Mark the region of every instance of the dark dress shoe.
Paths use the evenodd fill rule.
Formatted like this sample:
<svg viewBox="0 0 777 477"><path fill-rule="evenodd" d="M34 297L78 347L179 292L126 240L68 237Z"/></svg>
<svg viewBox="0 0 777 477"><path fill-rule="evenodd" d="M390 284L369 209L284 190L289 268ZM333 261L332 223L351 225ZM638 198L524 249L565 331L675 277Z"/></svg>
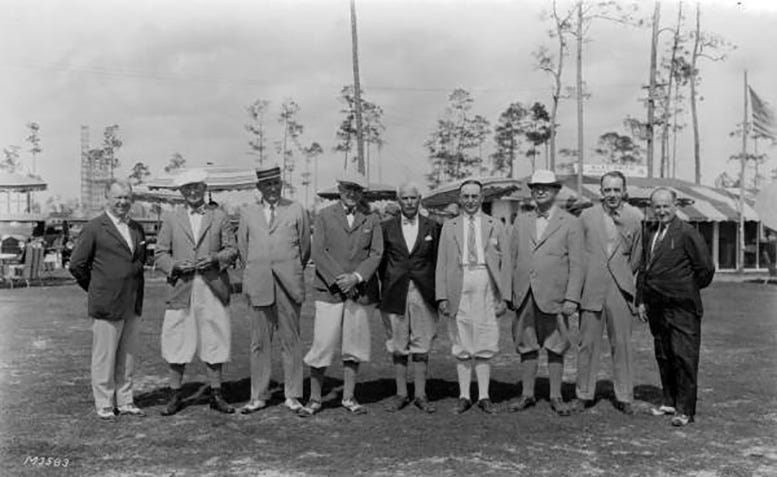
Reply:
<svg viewBox="0 0 777 477"><path fill-rule="evenodd" d="M563 417L570 416L571 412L568 406L563 402L562 398L551 398L550 401L551 409L558 415Z"/></svg>
<svg viewBox="0 0 777 477"><path fill-rule="evenodd" d="M410 399L408 396L394 395L390 400L385 409L388 412L396 412L406 407L410 403Z"/></svg>
<svg viewBox="0 0 777 477"><path fill-rule="evenodd" d="M211 389L211 393L210 408L223 413L230 414L234 413L235 409L225 401L221 393L220 389Z"/></svg>
<svg viewBox="0 0 777 477"><path fill-rule="evenodd" d="M631 403L627 402L619 401L615 400L613 404L616 409L627 415L632 415L634 414L634 410Z"/></svg>
<svg viewBox="0 0 777 477"><path fill-rule="evenodd" d="M181 391L179 390L177 391L173 391L172 395L165 408L159 413L163 416L170 416L176 414L184 408L183 400Z"/></svg>
<svg viewBox="0 0 777 477"><path fill-rule="evenodd" d="M413 404L419 409L427 413L432 413L436 412L436 407L432 404L431 404L426 396L419 396L414 399Z"/></svg>
<svg viewBox="0 0 777 477"><path fill-rule="evenodd" d="M583 399L575 398L569 403L568 408L572 413L576 413L583 412L594 405L594 401L592 400Z"/></svg>
<svg viewBox="0 0 777 477"><path fill-rule="evenodd" d="M497 414L497 409L490 399L486 398L485 399L481 399L477 402L477 406L485 413L493 415Z"/></svg>
<svg viewBox="0 0 777 477"><path fill-rule="evenodd" d="M522 396L508 406L509 411L514 412L522 411L536 404L536 398L532 396Z"/></svg>
<svg viewBox="0 0 777 477"><path fill-rule="evenodd" d="M457 404L454 408L453 413L458 415L464 413L472 407L472 400L465 398L459 398Z"/></svg>

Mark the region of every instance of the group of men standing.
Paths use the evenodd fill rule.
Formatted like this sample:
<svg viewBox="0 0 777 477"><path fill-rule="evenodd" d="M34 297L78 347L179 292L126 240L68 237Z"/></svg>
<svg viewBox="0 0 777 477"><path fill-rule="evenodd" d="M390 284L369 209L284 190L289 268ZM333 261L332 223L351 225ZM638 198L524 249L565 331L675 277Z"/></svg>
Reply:
<svg viewBox="0 0 777 477"><path fill-rule="evenodd" d="M355 415L367 412L354 395L359 365L371 359L369 320L378 305L388 333L387 347L395 368L396 394L388 402L387 411L397 412L410 404L427 413L437 410L426 394L428 363L440 316L446 321L459 384L459 397L453 412L461 415L474 405L470 393L473 370L477 381L477 407L489 415L498 412L489 395L490 361L499 351L499 319L509 307L516 311L511 334L521 361L522 394L508 405L509 411L521 411L536 404L534 389L540 350L547 351L551 409L563 417L593 406L604 328L610 340L616 409L633 414L632 326L636 316L650 322L664 395L662 404L652 410L655 415L672 415L672 424L682 426L694 421L701 310L699 290L710 283L714 271L706 246L694 229L676 217L676 197L670 189L657 188L650 197L659 226L644 242L641 212L626 203L626 177L615 171L601 177L602 202L584 210L579 218L558 207L556 197L561 186L552 171L536 171L528 183L535 208L518 215L511 230L482 211L483 185L477 180L465 180L459 188L460 215L441 225L420 214L420 190L408 182L397 189L400 214L381 223L361 199L367 184L360 175L346 175L338 180L339 201L317 212L312 239L307 213L300 204L283 198L279 167L257 170L257 186L262 199L241 209L236 237L223 210L205 203L206 179L203 171L189 170L177 179L185 205L164 217L155 250L156 266L167 276L168 296L161 337L162 357L169 363L171 396L161 414L174 415L185 406L181 388L185 366L196 354L206 364L212 409L226 413L236 412L221 393L221 369L230 356L229 280L226 269L239 259L243 267L243 290L251 308L251 397L239 412L249 414L268 406L273 335L280 335L284 377L285 407L303 417L313 416L323 408L322 390L326 371L339 354L343 367L342 407ZM140 416L145 413L132 402L132 371L142 305L145 240L142 229L128 217L132 187L116 181L107 187L108 210L86 226L71 259L71 271L89 295L89 315L93 320L92 388L99 417L110 419L117 413ZM300 335L300 310L305 297L304 269L310 257L315 262L313 343L304 357ZM564 357L571 344L569 317L578 316L576 399L566 404L561 395ZM303 406L303 362L310 367L310 397ZM412 362L415 396L410 399L406 374Z"/></svg>

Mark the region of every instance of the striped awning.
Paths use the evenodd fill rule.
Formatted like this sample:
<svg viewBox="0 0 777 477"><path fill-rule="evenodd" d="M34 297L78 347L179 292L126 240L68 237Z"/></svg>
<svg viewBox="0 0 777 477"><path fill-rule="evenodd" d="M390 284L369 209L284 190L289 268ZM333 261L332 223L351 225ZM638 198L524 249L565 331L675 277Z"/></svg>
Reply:
<svg viewBox="0 0 777 477"><path fill-rule="evenodd" d="M256 187L256 174L254 170L250 168L241 168L209 165L201 168L205 171L207 175L206 183L210 192L237 190L250 190ZM178 189L175 185L175 178L187 169L182 169L173 174L165 175L154 178L146 182L146 186L151 190L158 189Z"/></svg>

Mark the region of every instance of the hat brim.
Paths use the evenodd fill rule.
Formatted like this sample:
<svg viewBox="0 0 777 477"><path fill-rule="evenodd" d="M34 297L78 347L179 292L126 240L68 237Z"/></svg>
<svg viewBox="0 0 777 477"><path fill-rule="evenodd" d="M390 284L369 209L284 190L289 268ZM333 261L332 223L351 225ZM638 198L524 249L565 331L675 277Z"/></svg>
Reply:
<svg viewBox="0 0 777 477"><path fill-rule="evenodd" d="M337 180L338 185L346 185L355 186L363 190L367 187L363 184L346 180Z"/></svg>
<svg viewBox="0 0 777 477"><path fill-rule="evenodd" d="M529 183L527 184L530 188L538 186L546 186L550 187L561 188L562 184L558 182L553 182L555 183Z"/></svg>

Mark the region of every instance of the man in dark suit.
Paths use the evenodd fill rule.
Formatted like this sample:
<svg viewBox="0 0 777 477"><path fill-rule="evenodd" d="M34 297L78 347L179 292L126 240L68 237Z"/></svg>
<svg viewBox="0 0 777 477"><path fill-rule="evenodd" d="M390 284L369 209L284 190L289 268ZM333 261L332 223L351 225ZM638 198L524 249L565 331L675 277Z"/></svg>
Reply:
<svg viewBox="0 0 777 477"><path fill-rule="evenodd" d="M113 181L106 186L105 192L108 203L105 212L86 224L71 257L69 269L81 287L88 292L88 314L92 321L93 340L92 344L91 373L92 388L97 414L101 419L113 419L117 409L119 414L137 416L146 415L133 403L132 384L135 356L137 350L144 289L143 265L145 257L145 236L141 226L129 218L128 214L132 203L132 189L129 183L124 181Z"/></svg>
<svg viewBox="0 0 777 477"><path fill-rule="evenodd" d="M435 308L435 272L440 226L433 221L419 214L420 197L419 188L413 184L404 184L398 188L398 198L401 214L382 223L384 253L379 272L381 280L381 297L380 310L390 330L389 349L392 354L396 373L396 394L385 410L391 412L398 411L410 403L407 387L407 368L409 355L414 362L415 406L428 413L435 412L435 408L428 400L425 389L430 347L436 332L437 314Z"/></svg>
<svg viewBox="0 0 777 477"><path fill-rule="evenodd" d="M343 387L342 406L353 414L364 414L367 410L354 399L355 382L360 362L370 361L370 340L369 319L378 300L378 285L376 272L383 252L383 239L378 215L370 213L361 202L367 183L362 175L350 174L338 180L340 201L319 211L315 221L312 251L312 256L316 269L314 284L315 316L314 321L313 342L303 361L311 367L310 398L307 405L297 412L302 417L312 416L322 408L321 393L326 369L332 362L339 348L343 365L344 383Z"/></svg>
<svg viewBox="0 0 777 477"><path fill-rule="evenodd" d="M674 426L684 426L693 421L696 409L698 368L700 344L700 328L703 311L700 290L711 283L714 273L714 266L704 241L695 229L676 217L676 195L674 191L664 188L656 188L651 195L651 204L659 226L645 243L644 257L638 277L637 296L641 316L646 314L654 339L654 345L663 391L663 401L660 407L652 410L654 415L674 414L670 423Z"/></svg>

